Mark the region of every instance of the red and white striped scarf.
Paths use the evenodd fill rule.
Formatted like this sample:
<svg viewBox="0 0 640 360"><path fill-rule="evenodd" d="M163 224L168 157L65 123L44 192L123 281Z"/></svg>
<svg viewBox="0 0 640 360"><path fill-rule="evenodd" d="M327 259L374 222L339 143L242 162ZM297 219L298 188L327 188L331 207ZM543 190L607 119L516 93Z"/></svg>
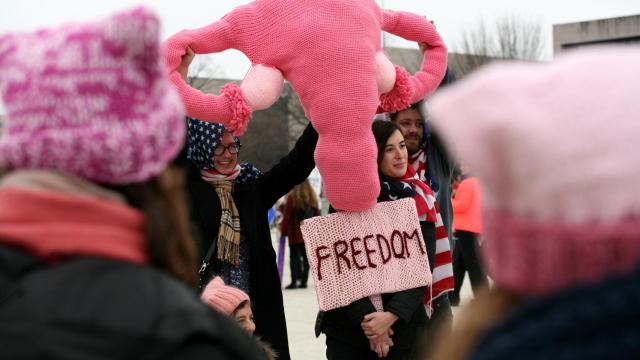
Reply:
<svg viewBox="0 0 640 360"><path fill-rule="evenodd" d="M232 182L238 177L241 172L241 165L237 164L230 174L225 174L221 173L214 169L212 170L202 170L200 171L202 179L209 183L214 183L220 181L227 181Z"/></svg>
<svg viewBox="0 0 640 360"><path fill-rule="evenodd" d="M436 204L436 220L435 224L436 242L436 246L432 286L429 294L425 293L424 304L431 306L432 301L442 295L454 289L454 280L452 264L452 258L451 251L446 229L443 222L437 203Z"/></svg>
<svg viewBox="0 0 640 360"><path fill-rule="evenodd" d="M432 286L425 293L423 302L430 317L433 310L433 300L444 294L454 289L454 280L452 262L452 256L447 232L437 203L435 193L423 181L419 180L418 175L409 165L407 175L400 180L414 184L414 189L417 194L414 198L419 214L421 208L427 207L428 212L420 216L420 221L435 222L435 228L436 247L432 278ZM409 173L413 173L412 177Z"/></svg>
<svg viewBox="0 0 640 360"><path fill-rule="evenodd" d="M426 183L426 152L422 149L414 154L409 156L409 162L417 174L419 179Z"/></svg>
<svg viewBox="0 0 640 360"><path fill-rule="evenodd" d="M436 223L436 215L437 211L436 204L436 198L434 192L422 181L420 179L418 175L413 168L409 165L406 173L403 177L398 179L400 183L407 183L415 193L413 197L415 202L420 222L421 221L432 222Z"/></svg>
<svg viewBox="0 0 640 360"><path fill-rule="evenodd" d="M444 294L454 289L454 282L451 251L446 228L443 222L434 192L428 185L419 179L419 176L410 164L408 165L406 174L402 177L397 179L388 179L391 181L381 181L382 189L381 198L393 200L409 196L413 196L420 220L435 223L436 250L435 255L432 286L426 290L423 301L428 314L431 315L433 309L432 304L433 300Z"/></svg>

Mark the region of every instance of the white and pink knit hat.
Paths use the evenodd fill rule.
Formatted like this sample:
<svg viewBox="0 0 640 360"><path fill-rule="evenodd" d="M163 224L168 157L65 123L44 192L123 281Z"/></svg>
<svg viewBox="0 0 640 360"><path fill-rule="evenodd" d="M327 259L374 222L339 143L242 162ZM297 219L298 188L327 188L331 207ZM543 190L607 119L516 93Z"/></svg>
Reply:
<svg viewBox="0 0 640 360"><path fill-rule="evenodd" d="M240 289L232 286L226 285L221 277L217 276L207 284L201 295L201 300L212 308L221 313L227 315L232 315L239 305L246 301L250 300L248 295Z"/></svg>
<svg viewBox="0 0 640 360"><path fill-rule="evenodd" d="M7 111L7 119L0 142L0 168L53 169L102 183L121 184L144 181L159 174L177 154L183 142L185 130L183 105L165 76L164 65L160 58L159 19L146 8L137 8L113 16L104 20L85 24L71 24L55 29L48 29L26 34L13 34L0 36L0 92Z"/></svg>
<svg viewBox="0 0 640 360"><path fill-rule="evenodd" d="M430 109L435 129L441 133L458 156L470 165L482 184L484 192L483 215L486 228L484 249L489 273L498 285L521 294L538 295L549 293L577 284L596 282L610 275L627 273L640 265L640 118L640 47L593 48L577 51L549 64L513 64L492 66L445 90L431 102Z"/></svg>

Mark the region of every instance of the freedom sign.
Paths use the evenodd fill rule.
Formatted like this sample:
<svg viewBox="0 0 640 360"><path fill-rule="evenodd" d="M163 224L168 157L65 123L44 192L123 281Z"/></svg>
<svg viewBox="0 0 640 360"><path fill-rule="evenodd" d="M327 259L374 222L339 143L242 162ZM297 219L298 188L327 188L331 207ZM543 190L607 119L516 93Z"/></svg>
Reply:
<svg viewBox="0 0 640 360"><path fill-rule="evenodd" d="M369 210L362 212L341 212L305 220L300 228L305 242L307 255L313 275L320 309L325 311L348 305L354 301L374 294L389 293L430 285L431 277L425 244L420 228L419 221L414 201L410 198L379 203Z"/></svg>

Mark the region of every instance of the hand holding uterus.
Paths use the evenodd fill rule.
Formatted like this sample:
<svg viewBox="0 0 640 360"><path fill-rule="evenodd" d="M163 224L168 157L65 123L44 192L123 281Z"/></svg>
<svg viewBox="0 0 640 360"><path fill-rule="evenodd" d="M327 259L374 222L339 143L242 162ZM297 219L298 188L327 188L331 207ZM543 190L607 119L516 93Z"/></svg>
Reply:
<svg viewBox="0 0 640 360"><path fill-rule="evenodd" d="M257 0L237 8L212 24L199 29L182 31L168 39L165 53L171 79L180 93L190 116L206 121L220 122L239 135L244 132L253 110L267 108L277 100L286 78L298 95L306 114L319 135L315 156L316 163L323 178L325 195L336 209L361 212L375 204L380 189L377 173L377 148L371 130L371 120L378 111L398 111L423 98L435 90L446 72L447 50L435 28L426 18L414 14L380 9L374 0ZM188 86L175 70L189 46L198 54L219 52L229 49L238 49L252 61L252 66L240 86L230 83L223 87L220 95L205 94ZM420 70L413 76L391 63L381 49L381 30L428 46Z"/></svg>

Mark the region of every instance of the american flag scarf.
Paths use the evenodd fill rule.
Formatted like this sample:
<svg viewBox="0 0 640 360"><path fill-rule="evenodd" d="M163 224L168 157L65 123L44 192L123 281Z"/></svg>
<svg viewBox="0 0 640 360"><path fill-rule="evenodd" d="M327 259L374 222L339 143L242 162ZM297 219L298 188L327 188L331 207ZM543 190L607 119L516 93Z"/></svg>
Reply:
<svg viewBox="0 0 640 360"><path fill-rule="evenodd" d="M416 203L416 206L420 220L435 223L436 247L433 275L433 281L432 285L425 293L423 302L429 315L432 313L432 304L433 300L449 291L453 291L454 283L451 252L446 229L441 216L434 192L424 182L419 179L418 175L411 165L408 165L406 174L402 178L392 179L387 177L381 176L381 192L379 200L396 200L401 198L412 197Z"/></svg>
<svg viewBox="0 0 640 360"><path fill-rule="evenodd" d="M420 221L436 222L436 211L435 206L436 200L433 192L424 182L420 181L417 174L411 165L407 165L407 171L403 177L394 179L383 176L381 178L381 189L380 200L396 200L408 197L412 197L416 203L416 207Z"/></svg>
<svg viewBox="0 0 640 360"><path fill-rule="evenodd" d="M409 163L415 170L417 174L419 179L426 183L437 196L440 187L438 181L430 173L426 164L427 158L427 154L426 150L422 149L414 154L409 156Z"/></svg>

